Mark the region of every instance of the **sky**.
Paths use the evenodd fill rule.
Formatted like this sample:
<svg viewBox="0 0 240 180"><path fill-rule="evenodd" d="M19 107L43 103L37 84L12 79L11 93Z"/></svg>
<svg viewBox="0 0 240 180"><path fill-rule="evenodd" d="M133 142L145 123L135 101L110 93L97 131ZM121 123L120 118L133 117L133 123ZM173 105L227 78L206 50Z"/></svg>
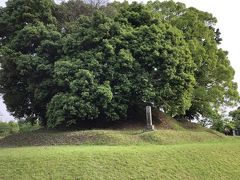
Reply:
<svg viewBox="0 0 240 180"><path fill-rule="evenodd" d="M240 33L240 23L239 19L240 15L239 6L240 2L236 0L216 0L218 1L212 0L174 0L176 1L185 3L188 7L192 6L200 10L206 11L213 14L218 20L216 27L220 29L222 40L221 48L229 52L228 56L232 66L235 70L235 81L238 82L240 92L240 50L239 46L240 38L239 31ZM6 107L2 99L0 95L0 121L7 121L15 119L8 114L7 110L6 112ZM0 0L0 6L4 6L6 1L7 0ZM142 0L138 2L147 2ZM62 0L56 0L58 2Z"/></svg>

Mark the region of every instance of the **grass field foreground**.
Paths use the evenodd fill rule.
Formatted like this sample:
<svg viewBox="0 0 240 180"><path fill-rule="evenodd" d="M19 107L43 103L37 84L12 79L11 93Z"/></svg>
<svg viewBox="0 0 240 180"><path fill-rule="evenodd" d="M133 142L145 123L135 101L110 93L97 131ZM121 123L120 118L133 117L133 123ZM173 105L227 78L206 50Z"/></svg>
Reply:
<svg viewBox="0 0 240 180"><path fill-rule="evenodd" d="M240 173L240 138L233 138L222 141L211 143L180 144L176 145L150 145L128 146L98 146L94 145L72 146L55 146L8 148L0 148L0 179L52 179L141 179L235 179L239 179Z"/></svg>

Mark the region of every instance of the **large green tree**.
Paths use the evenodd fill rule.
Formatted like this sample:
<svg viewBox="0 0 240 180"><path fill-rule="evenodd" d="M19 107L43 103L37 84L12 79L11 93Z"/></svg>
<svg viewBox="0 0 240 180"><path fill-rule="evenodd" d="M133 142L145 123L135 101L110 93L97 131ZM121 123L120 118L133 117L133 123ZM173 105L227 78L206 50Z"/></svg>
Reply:
<svg viewBox="0 0 240 180"><path fill-rule="evenodd" d="M1 90L4 95L3 97L9 111L16 117L25 117L33 119L41 118L43 124L46 124L46 120L45 116L46 112L46 106L48 102L55 90L52 78L53 64L57 57L59 46L57 42L61 37L54 24L56 20L52 15L51 10L53 6L53 2L50 0L9 0L6 4L7 6L1 10L0 19L0 40L1 44L0 57L1 66L0 77Z"/></svg>
<svg viewBox="0 0 240 180"><path fill-rule="evenodd" d="M68 126L84 122L99 122L119 120L127 117L133 107L143 107L149 104L157 108L161 108L167 113L173 116L185 116L192 118L200 115L209 118L217 117L219 106L233 104L238 98L237 87L233 80L234 72L227 57L227 53L218 47L221 39L219 30L214 28L216 20L212 15L193 8L186 8L184 4L171 2L151 2L146 5L135 3L130 4L126 2L120 3L115 2L109 5L95 8L81 1L75 0L56 6L52 0L9 0L6 7L0 9L0 61L1 65L0 74L0 84L4 99L9 111L16 117L27 117L33 121L39 119L43 125L51 127Z"/></svg>
<svg viewBox="0 0 240 180"><path fill-rule="evenodd" d="M215 25L217 22L216 18L212 16L212 14L198 10L192 7L188 8L182 3L176 3L172 1L167 1L161 2L157 1L148 3L149 8L155 12L157 11L160 15L162 21L169 23L183 32L184 38L188 44L192 57L196 66L194 74L196 81L192 100L192 104L189 110L188 109L185 116L191 119L201 117L214 119L219 116L219 108L222 106L229 106L233 105L238 101L239 97L237 89L237 84L233 82L234 76L234 69L231 67L230 62L227 56L227 52L217 46L221 43L221 39L219 29L215 29Z"/></svg>
<svg viewBox="0 0 240 180"><path fill-rule="evenodd" d="M131 106L139 106L148 104L152 104L157 107L162 108L167 112L174 115L179 114L184 114L191 104L191 96L194 82L193 73L193 69L194 65L187 45L183 38L182 32L168 24L162 23L156 14L148 10L144 5L134 3L121 8L116 16L110 18L102 13L96 13L91 17L81 17L70 34L63 38L63 56L55 63L54 70L54 77L59 86L59 92L53 98L49 105L48 114L49 122L49 126L55 126L63 122L70 124L82 119L102 119L117 120L126 117L128 110Z"/></svg>

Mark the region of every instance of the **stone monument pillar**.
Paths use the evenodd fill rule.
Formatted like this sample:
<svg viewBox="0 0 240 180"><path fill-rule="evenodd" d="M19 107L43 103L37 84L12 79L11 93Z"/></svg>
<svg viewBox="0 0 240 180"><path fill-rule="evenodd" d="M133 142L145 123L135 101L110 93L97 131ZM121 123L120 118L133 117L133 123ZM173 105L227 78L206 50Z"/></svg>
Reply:
<svg viewBox="0 0 240 180"><path fill-rule="evenodd" d="M233 132L233 136L236 136L236 130L232 130Z"/></svg>
<svg viewBox="0 0 240 180"><path fill-rule="evenodd" d="M154 125L152 123L152 115L151 106L146 106L146 119L147 123L146 130L147 130L150 131L148 130L153 131L154 129Z"/></svg>

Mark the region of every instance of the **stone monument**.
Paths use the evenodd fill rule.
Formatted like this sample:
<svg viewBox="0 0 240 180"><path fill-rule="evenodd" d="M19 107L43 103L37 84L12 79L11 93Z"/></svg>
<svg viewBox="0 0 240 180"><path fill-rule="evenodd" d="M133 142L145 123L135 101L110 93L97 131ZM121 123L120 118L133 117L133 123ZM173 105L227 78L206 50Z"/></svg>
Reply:
<svg viewBox="0 0 240 180"><path fill-rule="evenodd" d="M232 130L233 132L233 136L236 136L236 130Z"/></svg>
<svg viewBox="0 0 240 180"><path fill-rule="evenodd" d="M151 106L146 106L146 122L147 120L146 130L151 131L155 130L154 129L154 125L152 123L152 115Z"/></svg>

